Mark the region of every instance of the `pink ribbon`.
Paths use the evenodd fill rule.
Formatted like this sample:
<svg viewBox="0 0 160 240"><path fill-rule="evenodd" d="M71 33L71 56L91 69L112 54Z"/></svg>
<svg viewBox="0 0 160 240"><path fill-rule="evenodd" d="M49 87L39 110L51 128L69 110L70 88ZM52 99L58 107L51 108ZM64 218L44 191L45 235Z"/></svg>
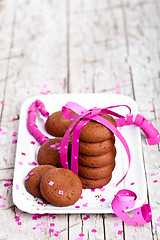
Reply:
<svg viewBox="0 0 160 240"><path fill-rule="evenodd" d="M78 163L79 143L79 139L80 133L83 127L91 120L93 120L99 123L100 123L109 129L119 138L123 145L126 151L128 157L129 163L128 169L124 176L123 177L116 185L116 186L122 182L126 176L128 172L131 160L130 151L128 145L126 141L122 135L118 130L116 127L115 127L108 121L102 117L97 114L101 114L100 113L113 115L119 118L123 118L125 117L121 115L114 112L110 110L109 109L118 107L123 106L128 108L130 113L131 113L131 109L126 105L120 105L108 107L103 109L99 108L93 108L88 111L88 110L76 103L72 102L68 102L62 109L62 113L66 119L73 120L73 121L63 137L62 141L61 142L60 155L61 163L64 168L69 169L68 162L67 151L68 153L68 143L70 134L73 128L74 128L72 139L72 143L71 164L71 169L77 176L78 174ZM79 115L74 115L68 111L71 110L78 114Z"/></svg>
<svg viewBox="0 0 160 240"><path fill-rule="evenodd" d="M148 145L152 145L156 144L160 142L160 135L156 128L146 119L141 115L139 114L136 115L135 120L133 120L133 115L130 114L126 116L126 118L121 119L123 118L116 119L117 126L119 127L127 125L131 125L132 124L140 127L141 129L145 134L148 138L147 137L146 141Z"/></svg>
<svg viewBox="0 0 160 240"><path fill-rule="evenodd" d="M127 224L133 226L142 225L151 221L152 217L151 209L149 205L150 204L145 204L142 206L133 210L133 217L130 217L124 210L132 209L134 207L137 197L137 195L133 192L129 190L125 189L121 189L123 190L118 191L111 203L114 213L123 221Z"/></svg>
<svg viewBox="0 0 160 240"><path fill-rule="evenodd" d="M45 142L49 140L38 128L36 124L36 109L38 109L41 114L45 117L47 118L49 117L49 113L46 110L44 104L39 100L35 100L37 101L33 102L29 108L28 112L27 125L28 130L30 133L30 134L34 136L34 137L41 145Z"/></svg>

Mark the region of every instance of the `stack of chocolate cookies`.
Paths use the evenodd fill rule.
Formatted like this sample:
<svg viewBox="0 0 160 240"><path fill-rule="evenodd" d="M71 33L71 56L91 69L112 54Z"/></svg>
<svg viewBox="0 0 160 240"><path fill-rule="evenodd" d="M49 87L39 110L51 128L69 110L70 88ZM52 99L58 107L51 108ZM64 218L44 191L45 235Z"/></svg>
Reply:
<svg viewBox="0 0 160 240"><path fill-rule="evenodd" d="M112 171L114 170L115 164L116 149L114 143L115 145L115 138L113 133L109 129L102 125L94 121L91 121L85 125L82 130L80 135L79 150L79 166L78 173L79 171L79 176L82 182L83 188L98 188L108 184L112 177ZM110 115L102 114L101 116L103 117L111 123L116 127L116 123L114 119Z"/></svg>
<svg viewBox="0 0 160 240"><path fill-rule="evenodd" d="M109 183L112 177L112 171L114 170L115 164L116 149L115 146L115 138L113 133L107 128L101 124L92 120L86 124L83 128L80 134L79 149L79 155L78 159L79 163L79 168L78 170L80 179L84 188L99 188ZM47 120L45 125L47 132L56 137L63 137L66 131L72 122L72 121L64 118L61 111L53 113ZM114 119L110 115L104 114L99 114L104 118L116 127L116 123ZM40 162L40 157L38 157L39 164L45 164ZM45 144L49 146L51 142ZM60 163L60 158L58 158L58 162ZM47 164L51 164L51 163L47 161ZM49 141L54 141L53 139Z"/></svg>

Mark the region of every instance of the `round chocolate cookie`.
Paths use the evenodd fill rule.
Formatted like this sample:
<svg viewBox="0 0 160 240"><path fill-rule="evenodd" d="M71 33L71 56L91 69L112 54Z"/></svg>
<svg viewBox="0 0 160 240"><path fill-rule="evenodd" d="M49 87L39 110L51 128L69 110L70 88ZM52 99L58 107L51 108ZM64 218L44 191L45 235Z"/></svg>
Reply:
<svg viewBox="0 0 160 240"><path fill-rule="evenodd" d="M39 198L43 198L40 192L40 182L43 175L48 171L52 169L55 169L55 167L50 165L40 165L42 166L38 166L32 169L27 175L25 179L25 187L28 192L32 195Z"/></svg>
<svg viewBox="0 0 160 240"><path fill-rule="evenodd" d="M99 179L104 178L110 175L114 169L115 167L115 160L113 160L109 165L101 167L96 168L86 167L82 165L79 164L78 167L78 174L83 177L91 179Z"/></svg>
<svg viewBox="0 0 160 240"><path fill-rule="evenodd" d="M61 165L60 159L60 155L59 151L60 145L62 138L53 138L55 139L51 139L43 144L40 148L38 152L37 160L40 165L52 165L58 167L62 166Z"/></svg>
<svg viewBox="0 0 160 240"><path fill-rule="evenodd" d="M61 166L60 155L60 145L62 138L60 137L56 137L58 138L51 139L43 144L40 148L38 152L37 159L38 163L41 165L52 165L58 167L63 167ZM71 150L72 143L70 139L69 141L68 148L68 159L69 165L70 167Z"/></svg>
<svg viewBox="0 0 160 240"><path fill-rule="evenodd" d="M109 164L113 161L114 158L115 160L116 153L116 149L114 145L113 148L107 153L102 155L94 156L85 155L81 153L79 153L79 155L78 160L80 164L88 167L102 167Z"/></svg>
<svg viewBox="0 0 160 240"><path fill-rule="evenodd" d="M112 174L104 178L98 179L94 180L96 179L83 178L85 177L79 176L79 177L82 183L82 187L85 188L90 189L99 188L104 186L109 183L112 177Z"/></svg>
<svg viewBox="0 0 160 240"><path fill-rule="evenodd" d="M67 119L63 116L62 111L57 111L59 112L56 112L49 116L45 124L45 129L46 127L47 132L53 136L58 137L63 137L63 136L73 121Z"/></svg>
<svg viewBox="0 0 160 240"><path fill-rule="evenodd" d="M78 176L70 170L62 168L55 168L57 169L53 169L48 172L42 177L40 185L40 189L41 193L46 200L53 205L62 207L63 206L68 206L73 204L80 198L82 191L82 184Z"/></svg>
<svg viewBox="0 0 160 240"><path fill-rule="evenodd" d="M81 131L80 136L80 140L84 142L90 142L88 143L97 142L101 142L106 140L107 139L111 138L113 135L113 133L107 128L103 125L95 121L91 120L85 125ZM114 118L107 114L100 114L100 116L101 116L107 120L116 127L116 120L115 122Z"/></svg>
<svg viewBox="0 0 160 240"><path fill-rule="evenodd" d="M113 134L112 138L110 138L102 142L96 142L92 143L80 141L79 144L79 152L86 155L93 156L102 155L109 152L113 147L115 142L115 138Z"/></svg>

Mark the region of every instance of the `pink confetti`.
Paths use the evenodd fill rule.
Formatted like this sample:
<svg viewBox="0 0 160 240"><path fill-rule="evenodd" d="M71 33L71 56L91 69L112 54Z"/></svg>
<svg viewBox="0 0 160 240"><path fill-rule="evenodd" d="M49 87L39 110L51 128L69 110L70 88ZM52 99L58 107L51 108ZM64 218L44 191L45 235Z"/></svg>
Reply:
<svg viewBox="0 0 160 240"><path fill-rule="evenodd" d="M155 110L150 110L150 112L155 112Z"/></svg>
<svg viewBox="0 0 160 240"><path fill-rule="evenodd" d="M114 223L114 226L117 227L118 225L118 223Z"/></svg>
<svg viewBox="0 0 160 240"><path fill-rule="evenodd" d="M53 180L52 182L51 180L48 184L51 186L54 184Z"/></svg>
<svg viewBox="0 0 160 240"><path fill-rule="evenodd" d="M49 233L53 232L54 230L53 229L49 229Z"/></svg>
<svg viewBox="0 0 160 240"><path fill-rule="evenodd" d="M55 230L52 232L56 235L60 232L56 230Z"/></svg>
<svg viewBox="0 0 160 240"><path fill-rule="evenodd" d="M25 179L25 181L29 179L29 176L26 176Z"/></svg>
<svg viewBox="0 0 160 240"><path fill-rule="evenodd" d="M94 233L96 233L98 231L95 229L90 230Z"/></svg>
<svg viewBox="0 0 160 240"><path fill-rule="evenodd" d="M156 223L157 226L160 226L160 223Z"/></svg>
<svg viewBox="0 0 160 240"><path fill-rule="evenodd" d="M155 176L156 174L155 173L151 173L151 176Z"/></svg>
<svg viewBox="0 0 160 240"><path fill-rule="evenodd" d="M103 88L102 92L106 92L108 90L104 89Z"/></svg>
<svg viewBox="0 0 160 240"><path fill-rule="evenodd" d="M157 221L160 222L160 217L159 218L158 216Z"/></svg>
<svg viewBox="0 0 160 240"><path fill-rule="evenodd" d="M29 162L28 165L31 166L36 166L37 164L38 163L32 162L33 163Z"/></svg>
<svg viewBox="0 0 160 240"><path fill-rule="evenodd" d="M25 156L27 155L23 152L20 153L24 156Z"/></svg>
<svg viewBox="0 0 160 240"><path fill-rule="evenodd" d="M86 70L84 70L81 72L85 74L86 72Z"/></svg>
<svg viewBox="0 0 160 240"><path fill-rule="evenodd" d="M85 215L87 216L82 219L85 220L86 220L90 218L90 215Z"/></svg>
<svg viewBox="0 0 160 240"><path fill-rule="evenodd" d="M79 237L77 238L75 239L77 240L83 240L83 237Z"/></svg>
<svg viewBox="0 0 160 240"><path fill-rule="evenodd" d="M127 82L127 79L122 79L122 82Z"/></svg>
<svg viewBox="0 0 160 240"><path fill-rule="evenodd" d="M89 90L89 87L84 88L87 90Z"/></svg>
<svg viewBox="0 0 160 240"><path fill-rule="evenodd" d="M82 233L80 233L79 236L82 237L85 235Z"/></svg>
<svg viewBox="0 0 160 240"><path fill-rule="evenodd" d="M80 199L83 199L83 196L80 196Z"/></svg>
<svg viewBox="0 0 160 240"><path fill-rule="evenodd" d="M12 135L12 136L16 136L17 134L17 132L13 132Z"/></svg>
<svg viewBox="0 0 160 240"><path fill-rule="evenodd" d="M80 206L75 206L75 208L80 208Z"/></svg>
<svg viewBox="0 0 160 240"><path fill-rule="evenodd" d="M38 227L42 224L39 223L37 223L36 226Z"/></svg>
<svg viewBox="0 0 160 240"><path fill-rule="evenodd" d="M101 201L102 202L106 201L107 200L103 198L99 200Z"/></svg>
<svg viewBox="0 0 160 240"><path fill-rule="evenodd" d="M56 226L55 225L54 223L50 223L51 228L52 226Z"/></svg>
<svg viewBox="0 0 160 240"><path fill-rule="evenodd" d="M12 179L8 179L8 181L12 182L14 180Z"/></svg>
<svg viewBox="0 0 160 240"><path fill-rule="evenodd" d="M16 118L12 118L13 121L18 120Z"/></svg>
<svg viewBox="0 0 160 240"><path fill-rule="evenodd" d="M30 172L29 174L30 176L34 174L34 172Z"/></svg>
<svg viewBox="0 0 160 240"><path fill-rule="evenodd" d="M17 143L17 139L13 139L12 142L13 143Z"/></svg>
<svg viewBox="0 0 160 240"><path fill-rule="evenodd" d="M52 219L55 219L56 217L57 216L52 216Z"/></svg>
<svg viewBox="0 0 160 240"><path fill-rule="evenodd" d="M50 148L55 148L56 147L55 144L54 145L50 145Z"/></svg>
<svg viewBox="0 0 160 240"><path fill-rule="evenodd" d="M18 225L22 225L22 222L18 222Z"/></svg>
<svg viewBox="0 0 160 240"><path fill-rule="evenodd" d="M43 84L43 88L47 88L47 84Z"/></svg>
<svg viewBox="0 0 160 240"><path fill-rule="evenodd" d="M116 89L119 89L120 88L120 84L118 82L116 85Z"/></svg>
<svg viewBox="0 0 160 240"><path fill-rule="evenodd" d="M30 142L32 143L30 144L35 145L35 142L33 141Z"/></svg>
<svg viewBox="0 0 160 240"><path fill-rule="evenodd" d="M17 162L20 164L18 165L23 165L23 163L21 162Z"/></svg>
<svg viewBox="0 0 160 240"><path fill-rule="evenodd" d="M159 181L157 180L152 181L155 183L156 183Z"/></svg>
<svg viewBox="0 0 160 240"><path fill-rule="evenodd" d="M131 185L134 185L136 183L132 182Z"/></svg>
<svg viewBox="0 0 160 240"><path fill-rule="evenodd" d="M40 225L46 225L47 224L46 221L44 221L40 223L42 224Z"/></svg>
<svg viewBox="0 0 160 240"><path fill-rule="evenodd" d="M19 189L19 185L17 183L16 186L15 186L18 191Z"/></svg>
<svg viewBox="0 0 160 240"><path fill-rule="evenodd" d="M104 192L102 191L105 191L105 188L103 187L99 188L100 190L100 191Z"/></svg>
<svg viewBox="0 0 160 240"><path fill-rule="evenodd" d="M46 228L42 227L41 228L41 232L46 232Z"/></svg>
<svg viewBox="0 0 160 240"><path fill-rule="evenodd" d="M56 147L61 145L59 144L61 143L56 142L55 145Z"/></svg>
<svg viewBox="0 0 160 240"><path fill-rule="evenodd" d="M86 204L81 205L84 207L88 207L88 205Z"/></svg>
<svg viewBox="0 0 160 240"><path fill-rule="evenodd" d="M0 195L0 199L3 199L3 196Z"/></svg>
<svg viewBox="0 0 160 240"><path fill-rule="evenodd" d="M95 192L95 189L91 189L92 192Z"/></svg>
<svg viewBox="0 0 160 240"><path fill-rule="evenodd" d="M113 214L112 217L115 218L118 216L115 214Z"/></svg>
<svg viewBox="0 0 160 240"><path fill-rule="evenodd" d="M4 204L0 206L2 207L0 208L3 208L7 206Z"/></svg>
<svg viewBox="0 0 160 240"><path fill-rule="evenodd" d="M11 182L7 182L9 183L5 183L4 186L5 187L9 187L7 186L11 185Z"/></svg>
<svg viewBox="0 0 160 240"><path fill-rule="evenodd" d="M63 191L59 190L59 195L63 195Z"/></svg>
<svg viewBox="0 0 160 240"><path fill-rule="evenodd" d="M124 231L118 230L118 234L120 234L120 236L123 232Z"/></svg>
<svg viewBox="0 0 160 240"><path fill-rule="evenodd" d="M63 86L65 84L62 82L58 82L59 87L60 86Z"/></svg>
<svg viewBox="0 0 160 240"><path fill-rule="evenodd" d="M3 106L4 102L4 101L0 101L0 102Z"/></svg>

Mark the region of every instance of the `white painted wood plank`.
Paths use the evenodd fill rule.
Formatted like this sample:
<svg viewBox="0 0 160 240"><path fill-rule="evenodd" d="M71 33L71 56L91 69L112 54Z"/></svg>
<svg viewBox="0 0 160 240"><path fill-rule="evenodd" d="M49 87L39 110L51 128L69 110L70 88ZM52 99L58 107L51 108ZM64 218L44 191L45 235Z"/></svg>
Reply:
<svg viewBox="0 0 160 240"><path fill-rule="evenodd" d="M128 43L128 49L129 55L128 60L131 66L132 71L133 75L133 84L134 88L135 96L139 109L140 113L144 115L147 119L151 120L153 124L155 123L156 115L158 115L159 109L157 109L160 94L159 81L158 77L159 73L158 39L158 23L157 19L159 17L156 11L156 6L155 2L145 2L141 1L138 5L130 7L125 7L125 11L126 31ZM150 239L157 239L157 236L159 236L159 229L156 225L156 221L158 213L158 206L159 192L158 194L156 183L154 183L154 176L150 175L154 173L156 174L155 179L159 181L159 176L157 176L157 172L159 168L158 159L160 155L159 154L157 145L148 147L143 140L143 148L144 162L147 175L147 181L149 202L154 209L153 212L152 224L149 224L133 229L129 226L125 225L125 236L130 239L135 239L135 231L138 240L143 234L143 238ZM157 124L158 129L159 131L159 124ZM158 113L154 113L154 110Z"/></svg>
<svg viewBox="0 0 160 240"><path fill-rule="evenodd" d="M20 114L20 108L24 100L31 96L37 95L43 92L51 91L53 93L67 91L67 61L66 38L66 1L46 1L48 2L40 1L17 1L14 2L16 10L15 19L15 25L13 35L13 43L10 55L11 53L8 75L12 76L6 80L5 102L2 114L2 128L6 130L7 134L2 136L1 134L1 168L12 168L14 164L16 145L12 144L12 132L18 130L18 121L12 121L12 118ZM20 211L16 208L9 208L13 205L12 200L11 191L7 191L8 188L3 187L1 191L1 195L5 195L3 191L6 191L6 201L10 202L6 204L6 208L0 208L1 214L1 220L0 227L1 231L0 236L1 239L27 239L41 239L51 239L55 238L54 234L49 232L50 223L55 223L55 227L51 228L59 231L59 236L55 239L68 239L68 215L57 215L54 220L48 216L36 220L32 220L33 215L27 214ZM41 233L41 228L43 225L34 230L32 229L37 223L41 223L42 221L47 223L45 224L46 231ZM19 216L22 223L20 226L15 223L14 218L15 214ZM4 169L1 179L3 180L11 174L5 175L5 171ZM9 9L10 5L8 0L7 6ZM7 224L8 220L12 224Z"/></svg>

